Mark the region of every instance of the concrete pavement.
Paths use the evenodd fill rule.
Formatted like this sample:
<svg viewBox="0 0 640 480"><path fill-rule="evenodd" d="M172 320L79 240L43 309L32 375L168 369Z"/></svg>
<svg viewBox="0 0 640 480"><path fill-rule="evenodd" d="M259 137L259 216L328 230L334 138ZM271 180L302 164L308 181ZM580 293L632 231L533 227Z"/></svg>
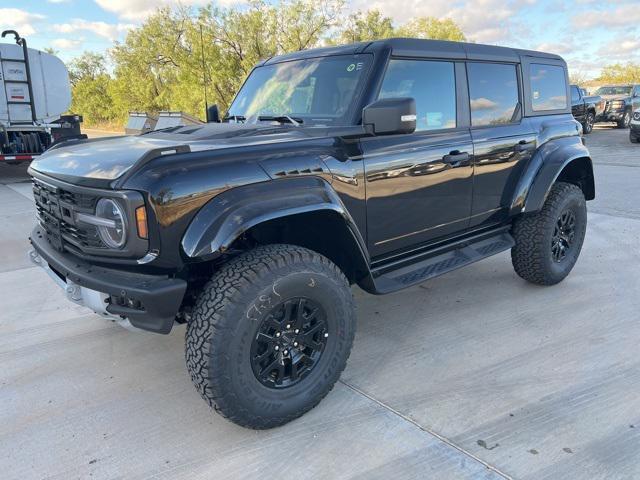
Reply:
<svg viewBox="0 0 640 480"><path fill-rule="evenodd" d="M47 276L29 264L24 255L33 218L29 183L15 183L21 172L0 170L0 289L3 306L0 317L0 467L3 479L76 478L265 478L610 479L640 479L640 358L637 345L640 339L640 249L639 146L628 143L628 132L602 127L586 138L596 163L597 200L590 203L589 229L583 252L573 274L559 286L541 289L517 278L505 253L405 291L377 298L356 290L359 322L355 346L347 368L333 392L311 413L281 428L263 432L245 431L211 412L191 386L183 361L184 326L166 336L128 331L66 302Z"/></svg>

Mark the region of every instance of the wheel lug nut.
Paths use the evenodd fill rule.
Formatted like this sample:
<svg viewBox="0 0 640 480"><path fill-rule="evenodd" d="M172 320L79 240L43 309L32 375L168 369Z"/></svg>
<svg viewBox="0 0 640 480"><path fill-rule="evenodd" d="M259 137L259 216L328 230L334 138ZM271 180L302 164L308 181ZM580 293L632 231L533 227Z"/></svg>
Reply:
<svg viewBox="0 0 640 480"><path fill-rule="evenodd" d="M288 355L288 350L284 350L283 353L284 355Z"/></svg>
<svg viewBox="0 0 640 480"><path fill-rule="evenodd" d="M299 329L295 329L294 332L296 334L300 333L299 332Z"/></svg>
<svg viewBox="0 0 640 480"><path fill-rule="evenodd" d="M293 343L294 347L298 347L298 342L297 341Z"/></svg>
<svg viewBox="0 0 640 480"><path fill-rule="evenodd" d="M278 351L279 350L279 346L276 345L274 348L275 351Z"/></svg>
<svg viewBox="0 0 640 480"><path fill-rule="evenodd" d="M289 325L288 323L286 326L287 329L290 329L291 327L290 323Z"/></svg>
<svg viewBox="0 0 640 480"><path fill-rule="evenodd" d="M329 334L328 333L324 333L324 338L328 338Z"/></svg>
<svg viewBox="0 0 640 480"><path fill-rule="evenodd" d="M281 332L276 332L275 336L278 337L282 336L281 335Z"/></svg>

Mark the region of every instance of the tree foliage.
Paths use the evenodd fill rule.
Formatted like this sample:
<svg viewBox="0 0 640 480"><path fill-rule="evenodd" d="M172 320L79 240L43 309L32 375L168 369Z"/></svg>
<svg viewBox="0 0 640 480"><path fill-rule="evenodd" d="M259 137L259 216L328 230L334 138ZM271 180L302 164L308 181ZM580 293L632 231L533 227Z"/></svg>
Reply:
<svg viewBox="0 0 640 480"><path fill-rule="evenodd" d="M602 83L640 83L640 64L629 62L630 63L622 64L618 63L605 66L602 70L601 74L597 80Z"/></svg>
<svg viewBox="0 0 640 480"><path fill-rule="evenodd" d="M125 122L128 111L180 110L204 118L204 91L206 87L209 104L217 103L222 111L226 110L248 73L259 60L283 53L328 45L341 44L400 36L464 41L464 34L451 19L417 18L399 27L377 10L353 13L344 21L344 0L281 0L275 3L264 0L251 0L242 7L221 8L211 5L196 10L183 7L159 9L140 26L129 31L124 41L114 45L107 56L87 52L69 64L73 95L72 111L84 115L86 124Z"/></svg>

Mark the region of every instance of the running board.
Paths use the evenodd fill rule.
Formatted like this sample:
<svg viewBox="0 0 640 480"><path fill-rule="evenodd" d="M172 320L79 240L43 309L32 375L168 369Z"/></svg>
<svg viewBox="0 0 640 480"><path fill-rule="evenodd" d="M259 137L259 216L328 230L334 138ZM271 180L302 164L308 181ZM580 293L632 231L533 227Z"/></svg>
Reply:
<svg viewBox="0 0 640 480"><path fill-rule="evenodd" d="M384 267L385 273L379 273L383 268L374 273L374 281L376 293L388 293L415 285L509 249L513 247L515 242L512 236L507 231L492 236L461 243L458 247L443 253L437 253L421 261L392 270Z"/></svg>

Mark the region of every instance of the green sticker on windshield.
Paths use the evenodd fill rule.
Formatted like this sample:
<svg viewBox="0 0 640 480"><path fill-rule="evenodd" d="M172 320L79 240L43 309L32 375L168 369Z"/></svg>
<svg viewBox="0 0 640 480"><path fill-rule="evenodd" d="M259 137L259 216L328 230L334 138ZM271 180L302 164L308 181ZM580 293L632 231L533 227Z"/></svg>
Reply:
<svg viewBox="0 0 640 480"><path fill-rule="evenodd" d="M353 64L348 65L347 70L348 72L352 72L356 67L356 65L352 63Z"/></svg>

